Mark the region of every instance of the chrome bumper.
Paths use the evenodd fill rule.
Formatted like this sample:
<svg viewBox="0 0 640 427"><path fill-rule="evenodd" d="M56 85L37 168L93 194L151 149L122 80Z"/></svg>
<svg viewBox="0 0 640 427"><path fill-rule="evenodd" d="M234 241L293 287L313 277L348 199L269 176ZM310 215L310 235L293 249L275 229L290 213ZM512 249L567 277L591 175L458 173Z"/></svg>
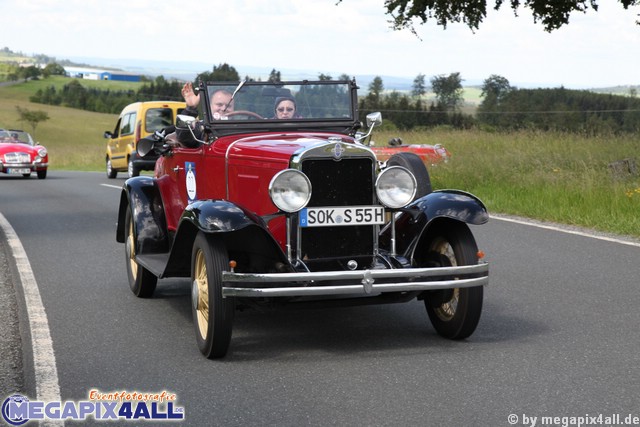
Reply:
<svg viewBox="0 0 640 427"><path fill-rule="evenodd" d="M39 163L35 162L23 163L4 163L0 162L0 172L9 169L30 169L33 171L44 168L48 168L48 163Z"/></svg>
<svg viewBox="0 0 640 427"><path fill-rule="evenodd" d="M344 271L330 272L257 274L245 273L223 272L222 277L223 284L222 297L263 297L308 296L368 294L375 294L385 292L406 292L483 286L488 284L488 263L481 263L476 265L449 267ZM344 284L334 284L322 285L318 282L344 282Z"/></svg>

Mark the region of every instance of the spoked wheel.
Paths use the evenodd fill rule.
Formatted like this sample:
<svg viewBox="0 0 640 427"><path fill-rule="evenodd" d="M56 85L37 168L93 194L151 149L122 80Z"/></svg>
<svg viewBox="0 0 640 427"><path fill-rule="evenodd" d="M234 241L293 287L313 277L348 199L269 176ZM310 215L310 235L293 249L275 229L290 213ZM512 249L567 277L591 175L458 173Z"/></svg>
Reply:
<svg viewBox="0 0 640 427"><path fill-rule="evenodd" d="M131 291L137 296L143 298L148 298L152 296L155 290L157 282L157 277L136 262L136 238L130 207L127 211L125 219L125 230L127 230L127 238L125 244L127 274Z"/></svg>
<svg viewBox="0 0 640 427"><path fill-rule="evenodd" d="M426 294L425 304L428 315L438 334L446 338L457 340L469 337L474 331L478 325L482 309L483 295L483 286L467 288L459 288L431 291ZM449 223L448 225L429 233L427 237L428 245L424 253L424 258L420 260L420 264L435 267L473 265L478 263L477 246L472 234L467 225L462 223Z"/></svg>
<svg viewBox="0 0 640 427"><path fill-rule="evenodd" d="M230 342L235 308L235 299L228 297L222 299L222 283L221 274L228 266L228 255L223 242L215 237L200 232L195 240L192 252L192 309L197 343L200 350L204 356L211 359L224 357L228 350Z"/></svg>

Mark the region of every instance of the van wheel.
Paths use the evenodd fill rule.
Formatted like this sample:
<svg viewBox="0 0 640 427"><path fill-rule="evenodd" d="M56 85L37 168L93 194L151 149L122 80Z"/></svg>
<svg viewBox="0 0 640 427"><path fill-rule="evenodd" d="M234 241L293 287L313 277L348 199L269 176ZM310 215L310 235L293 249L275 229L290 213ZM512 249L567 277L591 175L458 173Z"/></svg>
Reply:
<svg viewBox="0 0 640 427"><path fill-rule="evenodd" d="M117 174L117 171L113 169L112 165L111 160L108 156L106 159L106 172L107 178L112 179L116 178Z"/></svg>
<svg viewBox="0 0 640 427"><path fill-rule="evenodd" d="M127 173L128 171L128 177L134 177L139 176L140 172L140 171L134 164L131 158L130 159L129 157Z"/></svg>

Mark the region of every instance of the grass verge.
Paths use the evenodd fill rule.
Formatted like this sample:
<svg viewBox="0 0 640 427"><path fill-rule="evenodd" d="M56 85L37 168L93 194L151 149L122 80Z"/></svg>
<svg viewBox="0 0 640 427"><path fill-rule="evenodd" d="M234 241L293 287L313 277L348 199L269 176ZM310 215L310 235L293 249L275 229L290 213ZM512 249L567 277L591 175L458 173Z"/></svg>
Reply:
<svg viewBox="0 0 640 427"><path fill-rule="evenodd" d="M393 136L400 136L406 144L442 144L451 152L452 158L448 163L431 167L430 172L434 188L456 188L471 192L483 200L490 211L585 227L606 232L640 237L640 178L637 173L614 173L609 164L626 159L636 161L640 148L640 140L634 135L587 138L572 134L526 131L511 133L491 133L479 131L452 131L445 128L426 132L398 132L374 135L380 143Z"/></svg>

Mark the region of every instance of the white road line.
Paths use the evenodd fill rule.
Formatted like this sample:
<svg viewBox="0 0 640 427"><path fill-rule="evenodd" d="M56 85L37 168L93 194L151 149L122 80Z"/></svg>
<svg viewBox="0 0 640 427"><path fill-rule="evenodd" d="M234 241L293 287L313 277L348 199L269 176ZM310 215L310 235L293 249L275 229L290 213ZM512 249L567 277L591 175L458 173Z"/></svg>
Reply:
<svg viewBox="0 0 640 427"><path fill-rule="evenodd" d="M610 242L637 247L640 247L640 243L638 242L629 241L597 234L583 231L574 230L555 225L550 225L528 220L519 219L498 215L490 215L492 219L520 224L549 230L591 238Z"/></svg>
<svg viewBox="0 0 640 427"><path fill-rule="evenodd" d="M36 400L48 402L61 400L58 376L55 357L46 314L42 302L38 286L25 251L16 233L4 216L0 212L0 225L6 237L19 273L27 310L32 346L36 388Z"/></svg>
<svg viewBox="0 0 640 427"><path fill-rule="evenodd" d="M122 189L122 186L117 186L109 184L99 184L102 186L118 189L118 190Z"/></svg>

